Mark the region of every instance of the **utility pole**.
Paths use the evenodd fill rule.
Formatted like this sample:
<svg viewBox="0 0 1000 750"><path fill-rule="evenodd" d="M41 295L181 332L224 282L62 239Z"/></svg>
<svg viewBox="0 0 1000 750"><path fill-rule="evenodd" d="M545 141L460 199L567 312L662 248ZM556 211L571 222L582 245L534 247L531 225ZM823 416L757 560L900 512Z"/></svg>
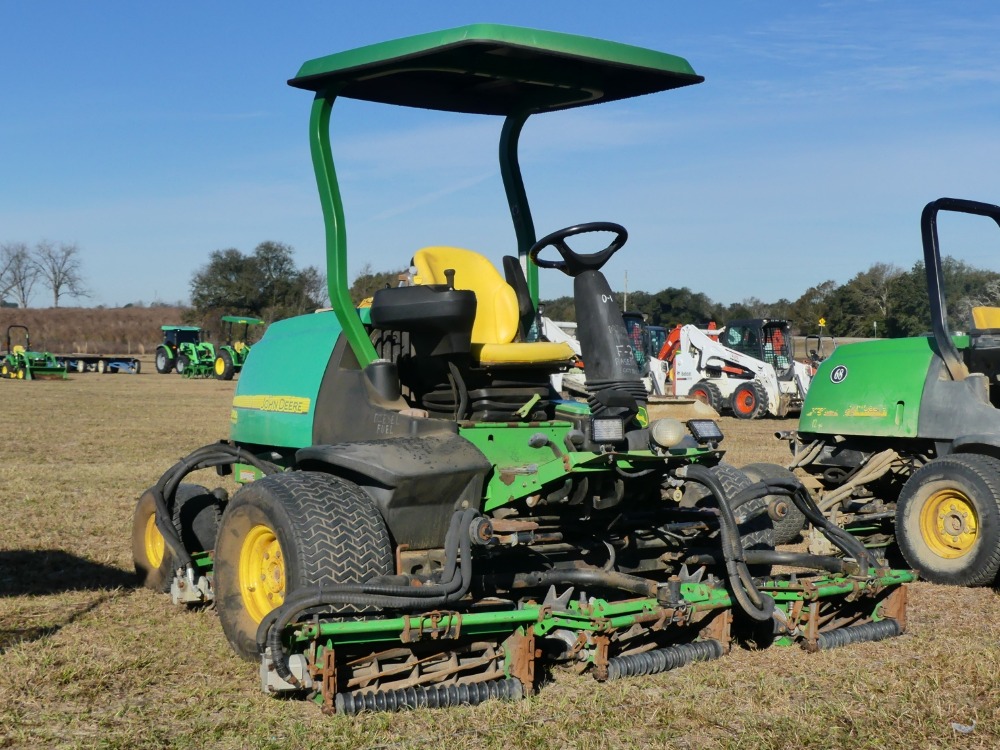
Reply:
<svg viewBox="0 0 1000 750"><path fill-rule="evenodd" d="M628 284L628 271L626 270L624 274L624 293L623 298L622 313L627 311Z"/></svg>

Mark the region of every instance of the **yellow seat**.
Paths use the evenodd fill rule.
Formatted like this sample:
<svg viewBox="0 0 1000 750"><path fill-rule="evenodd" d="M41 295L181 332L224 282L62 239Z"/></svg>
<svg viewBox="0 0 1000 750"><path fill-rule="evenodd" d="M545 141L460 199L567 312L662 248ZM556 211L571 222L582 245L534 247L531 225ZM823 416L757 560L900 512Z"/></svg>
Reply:
<svg viewBox="0 0 1000 750"><path fill-rule="evenodd" d="M25 352L25 347L22 345L14 345L12 348L12 353L16 355L23 355Z"/></svg>
<svg viewBox="0 0 1000 750"><path fill-rule="evenodd" d="M973 327L977 330L1000 330L1000 307L977 306L972 308Z"/></svg>
<svg viewBox="0 0 1000 750"><path fill-rule="evenodd" d="M420 284L447 284L445 270L455 270L454 283L456 289L473 291L478 302L471 338L473 359L482 365L528 365L562 363L573 359L573 350L566 343L534 342L528 343L515 341L518 334L519 309L516 293L488 259L474 251L444 246L423 248L414 255L414 263L417 272L413 282Z"/></svg>

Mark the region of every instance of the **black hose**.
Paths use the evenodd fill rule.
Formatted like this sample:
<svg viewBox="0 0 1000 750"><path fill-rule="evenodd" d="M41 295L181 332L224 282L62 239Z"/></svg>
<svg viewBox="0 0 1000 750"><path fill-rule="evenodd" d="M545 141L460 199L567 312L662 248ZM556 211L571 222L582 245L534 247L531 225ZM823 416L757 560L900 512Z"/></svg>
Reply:
<svg viewBox="0 0 1000 750"><path fill-rule="evenodd" d="M771 619L775 604L772 597L762 594L756 587L746 565L738 524L724 488L716 476L706 467L693 463L685 469L687 478L706 486L717 500L720 526L721 545L731 592L741 609L753 619L762 622Z"/></svg>
<svg viewBox="0 0 1000 750"><path fill-rule="evenodd" d="M165 472L150 490L155 504L155 524L180 567L188 567L193 565L193 560L185 547L173 522L173 506L179 485L188 474L201 469L243 463L254 466L265 474L269 474L281 471L281 467L271 462L261 459L242 448L228 443L216 443L196 449Z"/></svg>
<svg viewBox="0 0 1000 750"><path fill-rule="evenodd" d="M467 412L469 396L468 389L457 366L450 358L447 363L452 381L453 392L457 391L456 408L456 413L455 417L456 421L464 419Z"/></svg>
<svg viewBox="0 0 1000 750"><path fill-rule="evenodd" d="M787 495L805 516L808 521L821 530L824 535L847 556L856 560L860 569L859 574L866 577L870 574L870 569L880 567L878 561L864 545L852 535L830 521L819 509L806 488L794 477L786 478L767 478L758 483L766 488L768 494Z"/></svg>

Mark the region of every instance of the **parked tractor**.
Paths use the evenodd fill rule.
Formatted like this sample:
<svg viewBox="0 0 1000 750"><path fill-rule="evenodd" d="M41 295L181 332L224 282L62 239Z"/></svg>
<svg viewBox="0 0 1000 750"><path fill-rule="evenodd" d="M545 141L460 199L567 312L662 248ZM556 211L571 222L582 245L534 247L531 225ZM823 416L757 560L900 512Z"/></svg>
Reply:
<svg viewBox="0 0 1000 750"><path fill-rule="evenodd" d="M580 223L537 239L518 161L518 143L528 116L640 96L701 82L685 59L659 52L566 34L480 24L369 46L305 62L291 86L313 92L311 149L326 229L331 310L272 323L243 368L233 400L230 441L201 447L166 472L139 500L134 517L132 554L145 585L170 590L175 603L214 602L225 634L236 654L259 663L262 688L270 694L309 694L328 711L346 713L455 705L523 697L539 686L548 665L560 664L605 680L650 674L725 655L734 639L751 633L758 645L799 643L811 651L894 636L904 629L905 585L914 574L889 568L844 531L827 522L794 478L756 482L723 461L722 432L715 420L648 420L644 390L618 307L601 268L626 244L627 230L611 222ZM350 302L344 210L333 166L330 116L337 97L503 118L499 163L517 240L518 257L504 262L507 278L478 252L449 246L426 247L411 255L415 284L379 290L364 311ZM573 351L565 344L525 340L538 307L538 268L565 273L573 279L576 311L591 324L579 332L592 392L587 403L558 401L548 376L570 366ZM827 532L841 557L775 551L768 496L791 501ZM243 485L232 497L184 481L190 472L209 467L232 472ZM611 237L604 250L584 255L571 249L576 237L593 234ZM773 565L790 566L787 574L771 574Z"/></svg>
<svg viewBox="0 0 1000 750"><path fill-rule="evenodd" d="M822 512L832 515L870 547L890 547L894 540L906 561L929 581L970 586L994 584L1000 565L1000 307L973 307L970 323L949 321L936 217L942 211L990 218L1000 226L1000 206L945 197L926 205L921 215L921 230L930 306L932 334L913 338L875 340L838 346L818 368L795 433L786 434L794 453L793 465L805 476Z"/></svg>
<svg viewBox="0 0 1000 750"><path fill-rule="evenodd" d="M65 365L59 363L53 354L43 351L36 351L31 349L29 330L25 325L9 325L6 331L6 351L0 362L0 377L21 380L48 379L67 378L67 371ZM12 334L15 330L23 332L22 343L14 344Z"/></svg>
<svg viewBox="0 0 1000 750"><path fill-rule="evenodd" d="M214 344L206 340L207 335L201 328L193 326L162 325L163 341L156 349L155 364L158 373L167 374L173 370L186 377L208 377L214 372L215 358Z"/></svg>
<svg viewBox="0 0 1000 750"><path fill-rule="evenodd" d="M215 378L223 380L230 380L241 371L254 341L259 338L259 329L266 325L264 321L255 317L225 315L221 317L223 328L223 343L217 347L214 368Z"/></svg>

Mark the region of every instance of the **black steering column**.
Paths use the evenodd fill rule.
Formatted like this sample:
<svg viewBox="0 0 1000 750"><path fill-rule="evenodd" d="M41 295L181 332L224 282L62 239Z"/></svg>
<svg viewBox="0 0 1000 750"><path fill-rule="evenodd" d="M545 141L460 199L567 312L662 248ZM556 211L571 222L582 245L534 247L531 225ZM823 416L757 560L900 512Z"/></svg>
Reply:
<svg viewBox="0 0 1000 750"><path fill-rule="evenodd" d="M529 257L540 268L560 270L574 279L574 298L578 324L577 332L586 374L591 412L595 420L621 418L626 434L646 426L645 408L647 396L633 349L614 295L601 269L626 242L628 234L623 226L609 222L591 222L562 229L543 237L530 248ZM572 236L595 232L612 232L616 236L607 247L600 251L588 254L575 253L565 241ZM551 246L555 248L562 259L548 260L539 257L541 251ZM594 442L604 442L596 437ZM620 439L628 440L627 434Z"/></svg>

